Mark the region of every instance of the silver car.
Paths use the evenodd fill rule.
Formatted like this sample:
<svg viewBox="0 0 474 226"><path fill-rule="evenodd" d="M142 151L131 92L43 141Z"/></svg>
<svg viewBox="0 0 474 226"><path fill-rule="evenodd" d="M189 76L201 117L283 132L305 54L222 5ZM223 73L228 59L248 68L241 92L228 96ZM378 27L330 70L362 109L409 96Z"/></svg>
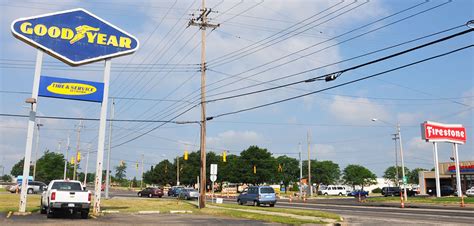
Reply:
<svg viewBox="0 0 474 226"><path fill-rule="evenodd" d="M198 199L199 195L199 193L196 189L188 188L183 188L185 189L181 189L178 195L179 198L182 199L190 200L193 199Z"/></svg>
<svg viewBox="0 0 474 226"><path fill-rule="evenodd" d="M473 197L474 197L474 187L469 188L471 189L466 190L466 196Z"/></svg>
<svg viewBox="0 0 474 226"><path fill-rule="evenodd" d="M42 193L44 188L48 187L47 186L45 183L38 181L30 181L29 180L28 185L27 193L30 194ZM17 190L17 188L19 193L21 190L21 184L17 184L19 185L14 185L9 187L8 189L11 193L15 193Z"/></svg>

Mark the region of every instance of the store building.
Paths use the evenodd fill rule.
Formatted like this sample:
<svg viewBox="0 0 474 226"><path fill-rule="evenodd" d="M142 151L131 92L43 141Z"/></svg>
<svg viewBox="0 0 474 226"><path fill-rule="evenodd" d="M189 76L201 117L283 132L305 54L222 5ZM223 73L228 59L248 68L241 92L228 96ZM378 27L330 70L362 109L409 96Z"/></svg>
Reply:
<svg viewBox="0 0 474 226"><path fill-rule="evenodd" d="M443 163L439 163L440 182L440 186L450 186L456 190L456 168L454 162L447 162ZM460 163L461 187L463 192L472 187L474 187L474 161L464 161ZM420 194L425 195L429 189L436 190L435 175L435 171L420 171L419 176Z"/></svg>

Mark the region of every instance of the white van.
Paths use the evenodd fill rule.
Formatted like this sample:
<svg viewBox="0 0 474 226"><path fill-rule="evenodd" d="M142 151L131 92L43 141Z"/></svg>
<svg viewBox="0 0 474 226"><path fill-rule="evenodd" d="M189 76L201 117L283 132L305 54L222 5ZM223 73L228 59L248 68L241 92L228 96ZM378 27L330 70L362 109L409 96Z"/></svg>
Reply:
<svg viewBox="0 0 474 226"><path fill-rule="evenodd" d="M337 185L327 185L329 186L322 187L320 191L318 193L321 195L333 195L346 196L348 192L345 186Z"/></svg>

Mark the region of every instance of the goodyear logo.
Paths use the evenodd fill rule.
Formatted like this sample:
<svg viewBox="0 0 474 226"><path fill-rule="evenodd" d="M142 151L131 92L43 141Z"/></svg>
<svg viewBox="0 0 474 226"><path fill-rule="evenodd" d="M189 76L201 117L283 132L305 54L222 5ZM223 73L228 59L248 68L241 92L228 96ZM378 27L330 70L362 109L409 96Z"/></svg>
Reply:
<svg viewBox="0 0 474 226"><path fill-rule="evenodd" d="M56 94L69 95L88 95L96 92L98 90L95 87L87 84L75 83L65 83L53 82L52 84L47 87L47 90L51 92Z"/></svg>
<svg viewBox="0 0 474 226"><path fill-rule="evenodd" d="M80 65L102 60L133 53L139 48L139 42L135 37L84 9L79 8L46 14L25 18L20 18L12 22L11 29L14 36L27 43L71 65Z"/></svg>
<svg viewBox="0 0 474 226"><path fill-rule="evenodd" d="M49 27L43 24L38 24L34 25L30 22L23 22L20 26L20 32L27 35L46 36L56 39L68 40L71 45L85 38L88 43L102 45L118 47L130 49L132 41L129 37L118 37L114 35L108 35L100 32L99 28L86 25L77 26L74 30L70 28L54 26Z"/></svg>

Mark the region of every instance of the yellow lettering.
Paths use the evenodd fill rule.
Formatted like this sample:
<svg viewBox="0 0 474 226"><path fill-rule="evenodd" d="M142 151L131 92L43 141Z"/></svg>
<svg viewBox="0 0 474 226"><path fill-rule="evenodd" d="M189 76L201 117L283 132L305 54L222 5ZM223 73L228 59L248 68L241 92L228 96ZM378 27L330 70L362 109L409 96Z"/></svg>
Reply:
<svg viewBox="0 0 474 226"><path fill-rule="evenodd" d="M89 43L94 43L95 38L97 35L97 33L94 33L88 32L86 33L87 37Z"/></svg>
<svg viewBox="0 0 474 226"><path fill-rule="evenodd" d="M112 35L111 35L108 40L107 43L107 45L112 45L116 47L118 46L118 44L116 36Z"/></svg>
<svg viewBox="0 0 474 226"><path fill-rule="evenodd" d="M67 28L62 28L61 31L61 39L69 40L73 38L74 34L74 33L71 29Z"/></svg>
<svg viewBox="0 0 474 226"><path fill-rule="evenodd" d="M41 24L36 24L38 25L35 25L34 29L34 33L39 36L43 36L47 33L47 29L45 25Z"/></svg>
<svg viewBox="0 0 474 226"><path fill-rule="evenodd" d="M99 33L97 36L97 44L104 45L106 45L106 34Z"/></svg>
<svg viewBox="0 0 474 226"><path fill-rule="evenodd" d="M60 36L61 34L61 32L59 28L54 26L52 28L51 26L48 30L48 35L53 38L56 38Z"/></svg>
<svg viewBox="0 0 474 226"><path fill-rule="evenodd" d="M28 22L25 22L21 24L20 27L20 31L25 34L31 34L33 33L33 29L31 27L32 24Z"/></svg>
<svg viewBox="0 0 474 226"><path fill-rule="evenodd" d="M119 47L127 48L131 48L131 39L126 37L120 37L120 42Z"/></svg>

